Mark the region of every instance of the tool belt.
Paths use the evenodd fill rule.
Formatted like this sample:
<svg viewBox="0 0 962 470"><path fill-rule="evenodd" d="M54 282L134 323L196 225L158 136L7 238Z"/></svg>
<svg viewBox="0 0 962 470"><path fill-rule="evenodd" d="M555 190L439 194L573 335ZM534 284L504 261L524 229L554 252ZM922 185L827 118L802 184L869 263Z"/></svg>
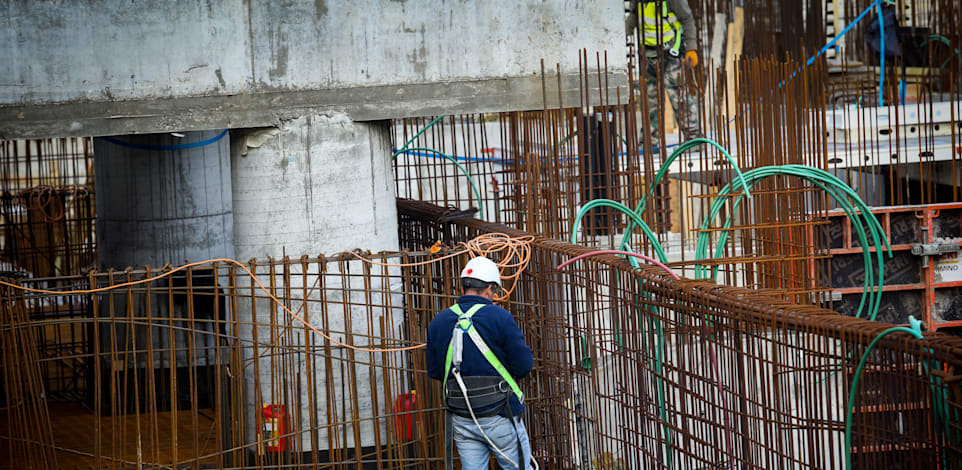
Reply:
<svg viewBox="0 0 962 470"><path fill-rule="evenodd" d="M470 418L472 409L477 418L493 416L499 414L507 406L509 418L512 413L509 404L509 398L512 392L511 388L501 376L461 376L466 388L468 401L465 400L465 396L458 382L450 379L446 384L446 388L444 392L445 405L448 412L463 417ZM470 410L467 405L469 400Z"/></svg>

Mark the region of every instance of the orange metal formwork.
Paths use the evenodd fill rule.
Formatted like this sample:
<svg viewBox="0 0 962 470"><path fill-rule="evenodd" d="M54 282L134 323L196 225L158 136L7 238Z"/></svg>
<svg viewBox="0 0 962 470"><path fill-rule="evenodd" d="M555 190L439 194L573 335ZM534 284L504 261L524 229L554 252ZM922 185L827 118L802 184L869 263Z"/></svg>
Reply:
<svg viewBox="0 0 962 470"><path fill-rule="evenodd" d="M933 330L962 326L962 264L959 260L959 253L947 253L936 256L923 256L912 254L912 248L924 244L933 244L940 240L945 243L957 245L962 242L962 202L926 205L883 207L872 211L879 220L891 244L892 256L885 255L885 280L879 319L904 324L910 314L924 321L926 328ZM841 210L833 210L828 213L829 223L826 229L829 259L822 265L828 269L832 296L832 308L844 314L853 314L853 304L862 294L863 270L849 268L855 258L861 258L863 250L854 234L851 222Z"/></svg>

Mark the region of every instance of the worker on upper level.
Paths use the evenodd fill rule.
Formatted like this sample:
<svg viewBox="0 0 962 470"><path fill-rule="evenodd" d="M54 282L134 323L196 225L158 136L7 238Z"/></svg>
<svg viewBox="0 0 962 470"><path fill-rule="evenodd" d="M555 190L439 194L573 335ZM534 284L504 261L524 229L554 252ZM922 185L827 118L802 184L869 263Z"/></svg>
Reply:
<svg viewBox="0 0 962 470"><path fill-rule="evenodd" d="M640 28L639 46L648 58L645 79L651 133L653 145L660 146L660 119L658 114L659 83L663 82L673 109L676 123L686 140L702 136L696 101L692 95L679 91L683 64L693 68L698 65L698 55L695 49L695 23L687 0L631 0L629 13L626 19L627 34L632 35L636 28ZM663 50L664 63L659 77L658 62L659 50ZM684 51L684 58L680 55Z"/></svg>

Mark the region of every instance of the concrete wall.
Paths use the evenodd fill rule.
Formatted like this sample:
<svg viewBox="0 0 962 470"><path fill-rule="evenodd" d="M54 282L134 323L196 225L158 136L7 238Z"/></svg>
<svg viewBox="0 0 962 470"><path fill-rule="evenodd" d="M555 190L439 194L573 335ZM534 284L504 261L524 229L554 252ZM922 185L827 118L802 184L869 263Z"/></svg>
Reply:
<svg viewBox="0 0 962 470"><path fill-rule="evenodd" d="M99 135L271 125L284 118L304 114L302 109L346 112L354 121L431 114L541 108L541 58L551 72L559 62L569 91L577 92L578 50L586 47L593 65L595 51L608 51L608 68L619 73L626 68L621 0L394 1L390 0L255 1L215 0L204 2L171 2L160 0L42 2L24 0L7 2L0 17L0 63L7 64L0 72L0 137Z"/></svg>

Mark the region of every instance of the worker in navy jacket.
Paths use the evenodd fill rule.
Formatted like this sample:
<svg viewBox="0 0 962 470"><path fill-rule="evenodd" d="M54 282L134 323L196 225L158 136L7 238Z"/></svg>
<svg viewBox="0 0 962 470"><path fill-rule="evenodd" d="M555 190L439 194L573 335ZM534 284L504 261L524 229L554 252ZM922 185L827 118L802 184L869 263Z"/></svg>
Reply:
<svg viewBox="0 0 962 470"><path fill-rule="evenodd" d="M510 313L492 302L501 289L500 273L495 262L479 256L469 261L462 271L462 295L456 301L458 312L467 312L477 305L482 305L471 317L471 322L483 340L507 371L516 381L528 375L532 369L533 357L530 348L524 343L524 336ZM520 418L525 405L513 394L509 398L510 411L506 408L494 416L477 418L477 423L469 417L453 416L453 437L464 470L487 469L489 456L492 451L503 469L519 468L515 464L520 454L525 461L521 468L530 468L530 448L526 431ZM445 380L445 359L459 315L449 308L439 313L431 322L428 328L426 363L428 376L439 381ZM463 357L460 369L461 376L499 376L498 372L469 338L463 342Z"/></svg>

